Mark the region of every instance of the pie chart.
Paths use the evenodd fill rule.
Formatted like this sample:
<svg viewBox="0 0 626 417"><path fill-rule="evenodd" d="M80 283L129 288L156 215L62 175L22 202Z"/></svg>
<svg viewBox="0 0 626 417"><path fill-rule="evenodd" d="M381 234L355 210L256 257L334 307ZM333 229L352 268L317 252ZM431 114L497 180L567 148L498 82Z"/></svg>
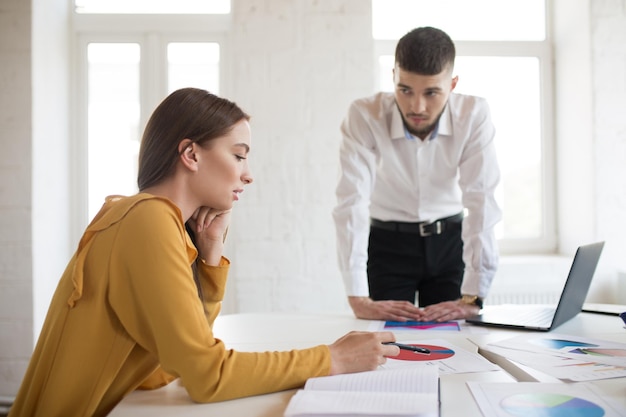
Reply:
<svg viewBox="0 0 626 417"><path fill-rule="evenodd" d="M417 346L425 348L430 350L430 354L417 353L412 351L402 350L398 356L393 357L393 359L409 361L427 361L440 360L448 358L454 355L454 351L448 348L444 347L431 345L421 344L412 344L413 346Z"/></svg>
<svg viewBox="0 0 626 417"><path fill-rule="evenodd" d="M605 413L603 409L595 403L579 398L561 394L551 393L528 393L526 394L517 394L504 398L500 404L503 410L516 417L602 417Z"/></svg>
<svg viewBox="0 0 626 417"><path fill-rule="evenodd" d="M598 345L583 342L573 341L562 339L532 339L531 343L541 346L554 349L560 349L566 347L597 347Z"/></svg>

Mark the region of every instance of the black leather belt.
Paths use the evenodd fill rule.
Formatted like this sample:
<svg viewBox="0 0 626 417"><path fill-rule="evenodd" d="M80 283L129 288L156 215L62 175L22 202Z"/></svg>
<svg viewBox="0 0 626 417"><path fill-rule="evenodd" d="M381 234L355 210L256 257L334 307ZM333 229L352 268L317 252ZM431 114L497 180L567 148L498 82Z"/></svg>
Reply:
<svg viewBox="0 0 626 417"><path fill-rule="evenodd" d="M463 212L456 215L436 220L432 222L416 222L418 223L406 222L383 221L372 218L370 223L372 227L393 231L418 234L422 237L426 237L434 235L439 235L443 233L452 226L461 223L464 216Z"/></svg>

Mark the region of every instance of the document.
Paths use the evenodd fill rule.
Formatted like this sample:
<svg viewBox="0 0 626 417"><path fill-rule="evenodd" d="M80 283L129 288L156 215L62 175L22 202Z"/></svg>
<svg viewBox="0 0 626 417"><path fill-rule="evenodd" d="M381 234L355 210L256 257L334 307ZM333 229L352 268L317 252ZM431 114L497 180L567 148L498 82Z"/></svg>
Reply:
<svg viewBox="0 0 626 417"><path fill-rule="evenodd" d="M417 333L450 332L456 332L478 334L487 334L489 330L483 327L469 324L463 320L459 320L442 322L432 322L408 321L404 322L388 321L375 320L370 322L368 329L370 331L391 331L397 334Z"/></svg>
<svg viewBox="0 0 626 417"><path fill-rule="evenodd" d="M619 403L617 398L612 398L594 386L581 384L545 383L524 382L510 383L488 383L469 381L467 384L484 417L532 416L597 417L626 417L626 413Z"/></svg>
<svg viewBox="0 0 626 417"><path fill-rule="evenodd" d="M370 329L373 331L452 331L456 332L460 331L460 321L435 322L431 321L430 322L408 321L404 322L390 321L375 321L370 324Z"/></svg>
<svg viewBox="0 0 626 417"><path fill-rule="evenodd" d="M439 379L437 366L429 364L419 366L397 369L381 369L373 371L324 377L310 378L303 389L298 391L290 401L284 415L286 417L390 416L401 417L436 417L439 413Z"/></svg>
<svg viewBox="0 0 626 417"><path fill-rule="evenodd" d="M399 369L414 366L420 366L424 364L432 364L438 366L440 375L479 372L496 371L501 369L478 354L467 350L453 344L446 340L440 339L421 339L409 342L403 341L401 343L410 344L414 344L418 346L424 347L430 350L430 354L425 355L423 354L401 351L399 356L387 358L387 362L380 367L388 369Z"/></svg>
<svg viewBox="0 0 626 417"><path fill-rule="evenodd" d="M491 352L530 367L559 379L578 382L621 377L626 377L626 344L604 340L561 334L550 333L519 336L484 346L481 350Z"/></svg>

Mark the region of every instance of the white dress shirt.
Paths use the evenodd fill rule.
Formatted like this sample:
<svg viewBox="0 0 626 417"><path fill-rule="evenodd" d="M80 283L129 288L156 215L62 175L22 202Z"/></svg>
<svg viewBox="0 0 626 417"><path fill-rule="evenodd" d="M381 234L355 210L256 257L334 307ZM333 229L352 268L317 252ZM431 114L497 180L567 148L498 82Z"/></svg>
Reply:
<svg viewBox="0 0 626 417"><path fill-rule="evenodd" d="M463 254L465 269L461 292L486 298L498 265L498 248L493 229L502 215L493 195L500 177L494 144L495 129L492 123L487 102L482 98L452 93L437 126L431 135L422 141L406 131L393 93L382 92L353 102L341 127L343 138L340 149L341 176L336 191L338 203L333 212L336 227L339 264L348 296L369 296L366 272L370 217L385 221L417 222L434 220L454 215L467 210L462 226Z"/></svg>

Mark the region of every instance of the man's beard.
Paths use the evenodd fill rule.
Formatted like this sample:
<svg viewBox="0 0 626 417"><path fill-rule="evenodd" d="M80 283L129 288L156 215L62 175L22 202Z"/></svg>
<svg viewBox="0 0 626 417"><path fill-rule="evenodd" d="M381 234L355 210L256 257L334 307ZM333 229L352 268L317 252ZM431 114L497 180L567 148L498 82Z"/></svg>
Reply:
<svg viewBox="0 0 626 417"><path fill-rule="evenodd" d="M439 114L435 119L434 122L422 128L418 129L413 128L407 121L404 114L401 112L403 120L407 130L413 135L419 137L428 135L434 128L438 123L445 109L445 105Z"/></svg>

